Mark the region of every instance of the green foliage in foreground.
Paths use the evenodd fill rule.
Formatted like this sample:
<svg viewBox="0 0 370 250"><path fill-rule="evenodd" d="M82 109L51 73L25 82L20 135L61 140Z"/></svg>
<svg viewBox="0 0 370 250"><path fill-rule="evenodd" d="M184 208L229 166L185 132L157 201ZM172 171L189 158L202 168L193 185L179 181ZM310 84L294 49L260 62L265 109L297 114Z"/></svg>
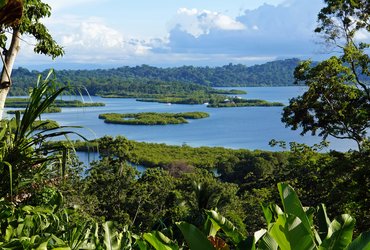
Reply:
<svg viewBox="0 0 370 250"><path fill-rule="evenodd" d="M43 205L39 206L32 206L28 205L24 206L16 207L12 204L4 201L4 199L0 200L1 215L0 220L0 249L38 249L42 250L53 249L57 250L92 249L130 249L139 243L140 239L126 230L122 231L118 231L113 222L106 222L99 224L88 218L81 218L76 209L58 209L61 205L61 196L57 191L53 194L60 197L48 206Z"/></svg>
<svg viewBox="0 0 370 250"><path fill-rule="evenodd" d="M199 119L209 117L209 114L204 112L196 112L174 113L163 113L147 112L142 113L128 113L124 114L112 113L100 114L98 119L104 119L104 123L122 124L129 125L158 125L177 124L188 123L187 119Z"/></svg>
<svg viewBox="0 0 370 250"><path fill-rule="evenodd" d="M39 78L35 88L33 89L25 110L22 116L20 112L16 112L15 117L8 121L2 122L0 132L0 173L1 177L0 182L0 195L17 202L24 200L38 187L47 179L54 177L58 172L63 175L66 166L68 147L62 144L56 145L50 145L45 142L52 140L59 136L66 136L74 132L63 130L57 124L53 124L49 121L37 121L44 110L48 108L65 88L57 89L51 77L52 70L46 79Z"/></svg>
<svg viewBox="0 0 370 250"><path fill-rule="evenodd" d="M53 104L49 107L47 108L62 107L90 107L101 106L105 106L105 104L103 103L94 103L84 102L77 100L63 100L57 99L59 100L54 100ZM6 101L5 105L6 107L19 108L25 108L29 102L29 98L7 98Z"/></svg>
<svg viewBox="0 0 370 250"><path fill-rule="evenodd" d="M355 221L350 215L344 214L331 221L327 216L325 206L304 208L294 190L285 183L279 183L278 187L283 209L274 204L262 206L267 227L247 236L218 212L213 210L205 210L206 218L204 226L198 227L186 222L179 222L175 224L181 233L172 236L172 240L166 236L173 229L146 233L134 234L129 231L130 227L126 226L120 230L115 227L115 223L110 221L101 223L97 223L90 219L78 216L78 210L68 209L60 209L62 198L59 192L54 192L51 198L52 202L47 206L23 206L17 207L1 198L0 203L1 212L0 221L0 248L5 249L105 249L154 249L158 250L165 249L171 250L184 249L202 250L231 249L291 250L295 249L360 250L367 250L370 246L370 231L362 233L353 241L352 237Z"/></svg>
<svg viewBox="0 0 370 250"><path fill-rule="evenodd" d="M62 111L60 107L49 107L42 112L44 113L60 113ZM17 112L21 112L19 113L23 114L25 110L8 110L7 113L10 114L15 114Z"/></svg>
<svg viewBox="0 0 370 250"><path fill-rule="evenodd" d="M215 211L207 211L208 217L203 230L198 229L189 223L183 222L177 224L183 235L190 249L262 249L268 250L279 249L285 250L304 249L330 249L334 250L351 249L364 250L370 248L370 231L364 233L352 242L352 237L355 221L350 215L344 214L332 221L327 217L325 206L321 205L317 208L307 208L303 207L296 193L290 186L285 183L279 183L278 186L283 209L273 203L268 206L262 206L267 224L267 229L262 229L249 236L243 235L232 223ZM178 249L178 247L173 247L162 241L157 247L153 245L155 249Z"/></svg>

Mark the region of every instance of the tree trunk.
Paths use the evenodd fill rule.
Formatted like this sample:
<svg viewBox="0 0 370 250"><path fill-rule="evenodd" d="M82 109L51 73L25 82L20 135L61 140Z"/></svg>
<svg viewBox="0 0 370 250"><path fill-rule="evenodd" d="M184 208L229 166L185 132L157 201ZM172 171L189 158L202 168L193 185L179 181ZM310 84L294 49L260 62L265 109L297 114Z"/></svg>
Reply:
<svg viewBox="0 0 370 250"><path fill-rule="evenodd" d="M11 79L10 79L16 57L20 49L20 39L21 33L20 33L18 28L14 28L12 38L9 48L5 53L4 57L5 57L3 68L1 73L0 90L0 120L2 120L4 111L5 101L11 85Z"/></svg>

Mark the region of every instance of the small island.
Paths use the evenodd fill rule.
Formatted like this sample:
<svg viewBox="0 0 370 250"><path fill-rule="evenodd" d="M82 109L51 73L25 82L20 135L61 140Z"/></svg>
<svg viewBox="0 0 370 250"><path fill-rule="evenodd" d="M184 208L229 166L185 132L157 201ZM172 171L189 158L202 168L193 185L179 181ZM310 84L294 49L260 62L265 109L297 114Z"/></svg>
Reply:
<svg viewBox="0 0 370 250"><path fill-rule="evenodd" d="M136 99L137 101L146 102L172 103L173 104L192 104L190 105L199 104L204 104L208 106L206 107L212 108L235 107L267 107L284 106L284 104L280 102L270 102L265 100L255 99L244 99L240 97L236 96L210 95L205 97L203 96L199 97L187 97L189 96L181 97L154 98L146 98Z"/></svg>
<svg viewBox="0 0 370 250"><path fill-rule="evenodd" d="M209 114L204 112L196 112L174 113L163 113L147 112L142 113L128 113L124 114L112 113L100 114L98 119L104 119L104 123L120 124L129 125L160 125L177 124L181 124L188 123L187 119L200 119L209 117Z"/></svg>
<svg viewBox="0 0 370 250"><path fill-rule="evenodd" d="M55 107L55 106L53 107L49 107L45 109L43 113L59 113L61 112L61 108L59 107ZM25 111L24 109L22 110L9 110L8 109L7 114L15 114L16 112L20 112L22 115Z"/></svg>
<svg viewBox="0 0 370 250"><path fill-rule="evenodd" d="M211 102L206 106L212 108L235 107L269 107L280 106L284 106L284 104L280 102L269 102L265 100L255 99L244 99L235 97L233 98L228 98L222 101L216 102Z"/></svg>
<svg viewBox="0 0 370 250"><path fill-rule="evenodd" d="M77 100L56 100L50 108L57 107L61 108L62 107L90 107L105 106L105 104L104 103L90 102L84 102ZM5 104L6 107L17 108L26 108L29 102L29 98L7 98Z"/></svg>

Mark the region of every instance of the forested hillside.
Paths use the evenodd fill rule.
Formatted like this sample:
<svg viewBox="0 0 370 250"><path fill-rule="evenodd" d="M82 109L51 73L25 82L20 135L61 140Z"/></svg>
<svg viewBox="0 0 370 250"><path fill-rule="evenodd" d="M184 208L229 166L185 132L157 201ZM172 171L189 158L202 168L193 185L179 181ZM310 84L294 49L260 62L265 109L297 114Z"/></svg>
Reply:
<svg viewBox="0 0 370 250"><path fill-rule="evenodd" d="M86 87L92 95L110 92L122 91L126 88L130 88L131 91L141 91L149 87L153 92L153 85L160 82L163 89L163 84L179 85L179 83L189 83L215 87L238 86L281 86L293 84L293 72L299 61L298 59L286 59L248 67L241 64L231 64L220 67L201 67L187 66L168 68L159 68L146 65L131 67L126 66L114 69L80 70L64 70L56 71L57 78L62 83ZM19 68L13 71L13 80L14 84L10 94L17 95L26 94L27 89L34 83L37 75L41 73L46 75L47 71L42 72L34 71L30 71L24 68ZM198 88L193 85L185 88Z"/></svg>

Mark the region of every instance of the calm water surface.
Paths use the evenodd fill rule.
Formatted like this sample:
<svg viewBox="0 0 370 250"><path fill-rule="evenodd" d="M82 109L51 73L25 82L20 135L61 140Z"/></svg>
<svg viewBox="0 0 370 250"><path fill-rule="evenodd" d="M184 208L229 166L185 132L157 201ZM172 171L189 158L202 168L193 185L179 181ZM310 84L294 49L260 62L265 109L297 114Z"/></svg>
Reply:
<svg viewBox="0 0 370 250"><path fill-rule="evenodd" d="M56 120L60 125L73 126L84 126L77 131L89 139L97 138L107 135L117 136L122 135L132 140L180 145L185 144L192 146L219 146L233 148L279 150L279 148L271 148L268 144L271 139L282 140L289 142L294 141L311 145L319 142L320 138L308 135L300 136L298 131L293 131L285 127L281 121L282 107L250 107L228 108L208 108L204 105L182 105L138 102L134 99L116 99L96 97L91 97L92 101L105 103L106 107L74 108L63 108L62 113L44 114L42 118ZM157 126L141 126L106 124L98 118L98 114L112 112L123 113L146 112L187 112L189 111L204 111L210 114L209 118L197 120L190 120L188 124ZM288 104L290 98L294 97L304 92L305 87L266 87L244 88L232 88L248 91L247 95L239 95L244 98L257 99L264 99L270 101L276 101ZM330 148L342 151L355 148L355 144L349 141L332 139ZM62 97L66 100L74 97ZM88 97L84 97L85 101L90 100Z"/></svg>

